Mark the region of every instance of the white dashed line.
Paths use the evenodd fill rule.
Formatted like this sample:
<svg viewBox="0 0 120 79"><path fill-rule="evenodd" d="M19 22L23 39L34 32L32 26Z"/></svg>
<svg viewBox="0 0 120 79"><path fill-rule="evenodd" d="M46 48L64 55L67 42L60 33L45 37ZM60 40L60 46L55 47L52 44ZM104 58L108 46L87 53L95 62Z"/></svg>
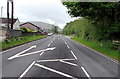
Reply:
<svg viewBox="0 0 120 79"><path fill-rule="evenodd" d="M67 45L66 41L65 44Z"/></svg>
<svg viewBox="0 0 120 79"><path fill-rule="evenodd" d="M47 67L43 65L37 64L38 63L34 64L39 67L50 71L61 75L67 77L75 79L78 79L74 77L65 73L55 70L51 68Z"/></svg>
<svg viewBox="0 0 120 79"><path fill-rule="evenodd" d="M31 68L35 63L35 60L26 70L22 73L18 79L21 79L23 76L24 78L24 76Z"/></svg>
<svg viewBox="0 0 120 79"><path fill-rule="evenodd" d="M73 52L72 50L71 52L75 59L77 59L77 58Z"/></svg>
<svg viewBox="0 0 120 79"><path fill-rule="evenodd" d="M88 74L84 67L81 67L84 72L89 79L91 79L90 75Z"/></svg>
<svg viewBox="0 0 120 79"><path fill-rule="evenodd" d="M75 66L79 66L76 64L72 63L61 60L59 61L63 63L64 63Z"/></svg>
<svg viewBox="0 0 120 79"><path fill-rule="evenodd" d="M41 54L40 52L40 56L44 53L43 51Z"/></svg>
<svg viewBox="0 0 120 79"><path fill-rule="evenodd" d="M55 37L48 46L48 47L52 44L56 37Z"/></svg>
<svg viewBox="0 0 120 79"><path fill-rule="evenodd" d="M67 45L67 46L69 49L71 48Z"/></svg>

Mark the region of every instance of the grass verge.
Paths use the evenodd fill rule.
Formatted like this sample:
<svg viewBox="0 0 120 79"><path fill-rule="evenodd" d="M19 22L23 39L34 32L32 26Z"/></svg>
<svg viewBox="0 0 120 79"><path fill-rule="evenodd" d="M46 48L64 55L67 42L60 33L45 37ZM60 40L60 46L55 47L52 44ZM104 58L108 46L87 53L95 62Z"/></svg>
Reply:
<svg viewBox="0 0 120 79"><path fill-rule="evenodd" d="M82 38L75 36L71 38L76 41L89 47L93 49L106 55L110 57L119 61L120 61L120 57L118 53L119 50L111 49L113 48L113 44L111 42L105 41L102 42L103 45L101 47L101 42L95 41L91 41L83 40Z"/></svg>
<svg viewBox="0 0 120 79"><path fill-rule="evenodd" d="M37 35L29 35L25 36L13 37L9 39L6 41L4 41L0 42L1 47L0 50L3 50L13 47L26 43L40 39L45 38L47 36Z"/></svg>

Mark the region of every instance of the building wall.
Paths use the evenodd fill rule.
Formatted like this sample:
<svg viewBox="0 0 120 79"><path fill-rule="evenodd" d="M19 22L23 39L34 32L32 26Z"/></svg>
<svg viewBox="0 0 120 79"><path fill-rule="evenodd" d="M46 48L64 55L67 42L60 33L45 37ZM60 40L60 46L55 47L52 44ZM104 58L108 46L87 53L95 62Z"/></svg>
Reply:
<svg viewBox="0 0 120 79"><path fill-rule="evenodd" d="M20 30L20 26L18 25L20 25L20 21L18 20L14 23L13 28L13 29L18 30Z"/></svg>
<svg viewBox="0 0 120 79"><path fill-rule="evenodd" d="M10 29L8 31L6 27L1 27L0 30L0 41L4 41L2 40L7 39L5 38L9 36L10 37L16 37L21 35L22 33L22 31L20 30L16 30L12 29L14 30Z"/></svg>
<svg viewBox="0 0 120 79"><path fill-rule="evenodd" d="M38 31L38 28L35 26L31 24L28 23L23 25L19 26L21 27L25 27L32 30L33 31Z"/></svg>

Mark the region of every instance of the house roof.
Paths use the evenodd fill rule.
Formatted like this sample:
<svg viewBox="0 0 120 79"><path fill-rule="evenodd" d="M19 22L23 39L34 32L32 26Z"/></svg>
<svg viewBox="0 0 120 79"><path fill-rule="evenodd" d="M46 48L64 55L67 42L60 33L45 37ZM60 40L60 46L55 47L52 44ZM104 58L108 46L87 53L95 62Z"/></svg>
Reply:
<svg viewBox="0 0 120 79"><path fill-rule="evenodd" d="M26 22L20 25L21 26L29 23L30 24L38 28L39 29L41 28L39 27L38 26L34 24L29 22Z"/></svg>
<svg viewBox="0 0 120 79"><path fill-rule="evenodd" d="M52 24L49 24L38 21L31 21L31 23L37 25L37 26L42 28L43 29L50 29L54 27Z"/></svg>
<svg viewBox="0 0 120 79"><path fill-rule="evenodd" d="M38 21L30 21L32 22L27 22L20 25L20 26L24 24L29 23L33 24L33 25L41 28L42 29L50 29L54 27L54 25L45 23Z"/></svg>
<svg viewBox="0 0 120 79"><path fill-rule="evenodd" d="M0 16L0 21L4 24L8 23L7 22L7 18L1 18ZM13 19L13 25L17 20L18 19ZM11 24L12 23L12 19L9 19L9 23Z"/></svg>

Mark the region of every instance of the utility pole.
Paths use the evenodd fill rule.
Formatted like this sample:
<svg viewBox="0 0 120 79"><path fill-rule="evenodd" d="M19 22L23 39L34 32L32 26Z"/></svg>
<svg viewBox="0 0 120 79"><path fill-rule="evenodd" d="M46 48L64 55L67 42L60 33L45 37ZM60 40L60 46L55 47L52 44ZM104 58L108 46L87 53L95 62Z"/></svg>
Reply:
<svg viewBox="0 0 120 79"><path fill-rule="evenodd" d="M12 7L11 18L12 22L11 23L11 29L13 29L13 16L14 18L13 13L14 11L13 0L11 0Z"/></svg>
<svg viewBox="0 0 120 79"><path fill-rule="evenodd" d="M9 30L9 0L7 0L7 26Z"/></svg>
<svg viewBox="0 0 120 79"><path fill-rule="evenodd" d="M3 6L1 8L1 18L2 18Z"/></svg>

